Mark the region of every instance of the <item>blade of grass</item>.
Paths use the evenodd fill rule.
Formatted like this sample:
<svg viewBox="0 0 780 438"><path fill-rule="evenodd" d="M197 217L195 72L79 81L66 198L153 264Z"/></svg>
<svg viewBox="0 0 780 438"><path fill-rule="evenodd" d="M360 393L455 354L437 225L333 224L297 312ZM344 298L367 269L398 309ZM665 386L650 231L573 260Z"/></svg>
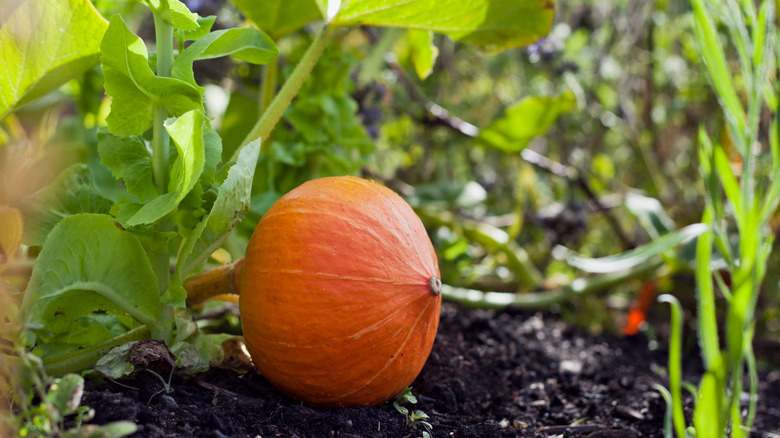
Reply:
<svg viewBox="0 0 780 438"><path fill-rule="evenodd" d="M697 438L723 438L725 435L724 424L726 416L723 410L725 379L719 378L718 374L725 374L722 361L716 361L713 365L712 370L705 373L701 380L694 410L694 416L693 421Z"/></svg>
<svg viewBox="0 0 780 438"><path fill-rule="evenodd" d="M576 268L591 273L603 273L616 272L634 267L679 245L704 233L709 228L703 224L693 224L669 233L647 244L617 255L599 258L590 258L579 256L568 250L567 263Z"/></svg>
<svg viewBox="0 0 780 438"><path fill-rule="evenodd" d="M758 380L758 376L754 351L752 345L753 344L748 344L744 353L748 370L750 392L750 396L748 406L748 411L744 426L745 430L750 431L755 420L758 397L757 394Z"/></svg>
<svg viewBox="0 0 780 438"><path fill-rule="evenodd" d="M718 93L727 116L739 132L743 132L745 127L745 113L737 95L730 72L727 66L724 52L714 28L711 17L707 11L703 0L691 0L694 16L694 32L700 47L701 55L704 60L714 87ZM744 153L744 145L737 144L738 148Z"/></svg>
<svg viewBox="0 0 780 438"><path fill-rule="evenodd" d="M665 294L658 297L658 301L669 304L672 312L670 333L669 338L669 357L668 361L669 377L669 391L672 397L672 413L674 428L677 436L681 438L685 436L685 420L682 403L682 329L684 321L682 307L678 300L673 295Z"/></svg>
<svg viewBox="0 0 780 438"><path fill-rule="evenodd" d="M667 389L661 385L656 384L652 387L661 394L664 399L666 404L666 408L664 418L664 438L674 438L673 425L673 406L672 408L673 401L671 393Z"/></svg>
<svg viewBox="0 0 780 438"><path fill-rule="evenodd" d="M741 213L744 209L739 183L732 170L730 161L722 147L716 146L713 149L713 159L714 169L719 179L727 198L731 205L736 217L738 227L743 230L746 225L745 219Z"/></svg>
<svg viewBox="0 0 780 438"><path fill-rule="evenodd" d="M708 369L720 354L719 339L717 329L717 320L712 277L709 269L713 243L712 245L713 236L711 230L699 235L696 248L697 252L695 274L698 291L697 304L698 337L705 369ZM711 224L713 219L709 207L705 212L703 219L705 223Z"/></svg>

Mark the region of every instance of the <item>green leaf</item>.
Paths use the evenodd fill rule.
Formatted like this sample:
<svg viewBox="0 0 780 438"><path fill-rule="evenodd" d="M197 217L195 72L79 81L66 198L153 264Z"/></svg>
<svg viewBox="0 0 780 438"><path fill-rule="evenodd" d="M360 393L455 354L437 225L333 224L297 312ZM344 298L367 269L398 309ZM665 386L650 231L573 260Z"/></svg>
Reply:
<svg viewBox="0 0 780 438"><path fill-rule="evenodd" d="M147 202L158 194L153 180L152 157L142 138L136 136L126 137L116 137L108 135L100 142L98 148L102 164L109 168L116 178L124 180L128 192L136 197L139 202Z"/></svg>
<svg viewBox="0 0 780 438"><path fill-rule="evenodd" d="M138 341L131 341L120 345L111 349L94 364L93 369L100 374L113 380L129 377L135 370L135 366L127 360L131 349Z"/></svg>
<svg viewBox="0 0 780 438"><path fill-rule="evenodd" d="M518 152L525 148L533 138L544 134L555 122L559 116L568 112L574 107L576 100L573 92L567 92L559 96L551 96L529 97L524 99L507 110L503 116L493 122L487 127L482 129L476 140L481 144L496 148L505 152Z"/></svg>
<svg viewBox="0 0 780 438"><path fill-rule="evenodd" d="M208 361L202 357L194 346L188 342L177 342L171 347L171 351L176 357L176 362L175 364L178 371L187 374L195 374L207 371L209 367Z"/></svg>
<svg viewBox="0 0 780 438"><path fill-rule="evenodd" d="M126 314L153 329L159 329L160 324L157 320L160 312L159 292L156 279L143 246L132 233L121 230L110 216L95 214L80 214L64 218L49 234L33 269L22 307L25 322L45 327L42 337L46 338L68 333L79 328L79 319L96 311L117 315ZM96 333L91 344L102 341Z"/></svg>
<svg viewBox="0 0 780 438"><path fill-rule="evenodd" d="M714 237L712 231L707 231L700 236L697 241L695 264L695 276L698 290L697 303L697 322L699 334L699 345L704 365L708 368L718 361L720 354L720 347L716 307L715 292L711 262ZM702 218L703 222L709 226L713 226L713 219L712 210L708 208Z"/></svg>
<svg viewBox="0 0 780 438"><path fill-rule="evenodd" d="M230 55L254 64L265 64L275 59L279 51L269 36L253 27L228 29L212 32L204 36L193 43L177 56L172 67L172 77L185 81L193 86L198 86L195 82L192 67L194 60L211 59Z"/></svg>
<svg viewBox="0 0 780 438"><path fill-rule="evenodd" d="M111 18L110 23L101 43L102 59L102 67L105 78L106 94L112 97L111 111L106 120L111 133L118 136L140 135L151 127L154 108L158 106L165 107L172 116L179 116L190 110L203 109L202 97L198 87L176 78L162 78L155 76L148 64L147 51L143 41L129 30L120 16L116 15Z"/></svg>
<svg viewBox="0 0 780 438"><path fill-rule="evenodd" d="M127 221L127 226L134 226L153 223L164 216L172 212L192 189L198 181L204 169L205 163L204 134L204 117L200 111L193 110L176 119L170 119L165 123L165 127L178 151L178 156L173 164L168 188L169 192L154 199L139 210Z"/></svg>
<svg viewBox="0 0 780 438"><path fill-rule="evenodd" d="M234 0L234 3L245 16L257 26L276 40L299 29L309 22L325 16L324 9L321 13L318 3L313 0L268 0L264 1L246 0Z"/></svg>
<svg viewBox="0 0 780 438"><path fill-rule="evenodd" d="M170 119L165 122L165 127L178 150L178 157L173 165L168 190L179 192L182 198L192 189L203 171L205 163L205 151L203 142L204 136L205 121L202 111L190 111L174 121Z"/></svg>
<svg viewBox="0 0 780 438"><path fill-rule="evenodd" d="M232 230L243 218L248 213L251 202L252 183L260 149L260 141L256 140L241 150L237 162L230 168L227 178L219 189L218 194L211 211L208 215L193 233L179 257L179 261L186 260L186 264L180 266L181 276L186 276L207 259L209 255L221 245Z"/></svg>
<svg viewBox="0 0 780 438"><path fill-rule="evenodd" d="M4 118L9 112L58 88L69 80L80 75L99 62L99 43L108 25L88 0L51 1L47 0L30 0L21 5L0 29L0 57L4 66L0 79L0 119Z"/></svg>
<svg viewBox="0 0 780 438"><path fill-rule="evenodd" d="M190 342L195 348L200 356L211 365L217 366L221 365L224 359L224 350L222 346L225 341L236 336L222 333L212 334L207 334L199 333L190 340Z"/></svg>
<svg viewBox="0 0 780 438"><path fill-rule="evenodd" d="M203 137L205 154L204 163L204 168L202 173L200 179L204 187L213 183L216 176L218 166L222 160L222 140L218 133L213 129L211 127L207 126Z"/></svg>
<svg viewBox="0 0 780 438"><path fill-rule="evenodd" d="M167 23L177 29L188 31L197 30L199 25L198 20L198 15L193 13L179 0L139 0L148 6L150 10L157 14Z"/></svg>
<svg viewBox="0 0 780 438"><path fill-rule="evenodd" d="M411 49L411 57L412 63L420 79L426 79L433 71L435 62L438 56L439 50L434 44L433 37L433 32L429 31L414 29L409 29L409 41Z"/></svg>
<svg viewBox="0 0 780 438"><path fill-rule="evenodd" d="M724 51L717 36L711 17L707 11L703 0L692 0L694 23L694 31L701 55L709 72L710 77L719 96L727 117L735 124L738 132L744 132L746 119L745 111L736 92L732 77L727 65ZM737 147L741 146L736 142Z"/></svg>
<svg viewBox="0 0 780 438"><path fill-rule="evenodd" d="M322 17L327 18L328 16L328 0L314 0L319 10Z"/></svg>
<svg viewBox="0 0 780 438"><path fill-rule="evenodd" d="M176 31L177 39L182 43L186 41L196 40L206 35L210 32L213 25L216 19L217 16L197 17L197 22L199 26L197 29L186 31L178 29Z"/></svg>
<svg viewBox="0 0 780 438"><path fill-rule="evenodd" d="M715 437L726 436L725 424L727 415L723 405L725 397L724 390L727 386L725 379L719 378L713 370L705 373L701 379L694 409L693 419L693 423L696 430L696 436L707 437Z"/></svg>
<svg viewBox="0 0 780 438"><path fill-rule="evenodd" d="M397 411L403 415L408 415L409 413L409 409L400 405L396 402L393 402L393 405Z"/></svg>
<svg viewBox="0 0 780 438"><path fill-rule="evenodd" d="M474 44L493 50L499 50L531 44L538 38L547 34L553 19L553 0L471 0L454 3L448 0L387 0L383 1L367 0L352 0L342 6L341 10L331 22L334 26L369 25L429 30L451 36L455 40Z"/></svg>
<svg viewBox="0 0 780 438"><path fill-rule="evenodd" d="M55 409L63 416L73 414L81 403L84 387L84 378L77 374L68 374L60 378L56 378L49 387L46 397Z"/></svg>
<svg viewBox="0 0 780 438"><path fill-rule="evenodd" d="M199 28L199 24L197 20L198 15L189 11L189 10L180 0L162 0L159 4L166 6L162 9L161 14L162 19L173 26L174 28L189 31L197 30Z"/></svg>
<svg viewBox="0 0 780 438"><path fill-rule="evenodd" d="M84 164L75 164L61 173L53 183L37 192L23 202L21 209L25 222L23 242L28 245L42 246L53 227L63 219L69 216L80 213L109 213L112 203L96 193L91 170Z"/></svg>
<svg viewBox="0 0 780 438"><path fill-rule="evenodd" d="M700 235L709 229L706 224L693 224L679 230L671 232L647 244L614 256L599 258L586 258L572 253L567 256L567 263L576 268L591 273L607 273L616 272L632 268L681 244Z"/></svg>

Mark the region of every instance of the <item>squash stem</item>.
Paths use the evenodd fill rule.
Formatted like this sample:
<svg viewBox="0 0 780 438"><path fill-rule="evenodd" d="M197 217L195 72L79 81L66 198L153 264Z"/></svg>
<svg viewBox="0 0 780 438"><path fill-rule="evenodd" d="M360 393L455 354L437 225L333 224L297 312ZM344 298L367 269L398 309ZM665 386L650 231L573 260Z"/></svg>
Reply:
<svg viewBox="0 0 780 438"><path fill-rule="evenodd" d="M184 283L184 287L187 292L187 301L188 307L196 309L202 307L205 301L216 298L222 295L228 295L239 296L239 291L238 284L244 264L244 258L241 258L233 263L221 266L211 270L198 274L187 279Z"/></svg>

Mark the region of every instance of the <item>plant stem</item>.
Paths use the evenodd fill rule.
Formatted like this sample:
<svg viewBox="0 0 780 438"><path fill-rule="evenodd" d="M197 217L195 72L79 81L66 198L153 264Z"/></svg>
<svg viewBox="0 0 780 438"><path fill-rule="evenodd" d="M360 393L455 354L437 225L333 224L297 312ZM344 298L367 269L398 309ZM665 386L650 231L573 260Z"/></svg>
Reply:
<svg viewBox="0 0 780 438"><path fill-rule="evenodd" d="M277 85L278 75L278 58L274 58L272 61L262 67L261 91L260 98L259 114L263 114L270 105L275 95L275 90Z"/></svg>
<svg viewBox="0 0 780 438"><path fill-rule="evenodd" d="M166 108L160 105L155 105L153 115L153 173L155 184L159 194L167 193L170 141L169 135L164 125L168 116ZM153 10L157 55L157 77L170 77L174 57L173 50L173 26L163 20L161 13ZM166 252L149 257L157 278L159 291L161 295L170 287L170 255ZM172 334L173 309L166 304L162 304L160 318L164 330L153 329L151 335L156 339L170 341ZM162 231L166 231L164 224L160 224L158 228Z"/></svg>
<svg viewBox="0 0 780 438"><path fill-rule="evenodd" d="M153 118L153 173L156 187L159 194L164 194L167 190L169 151L169 137L164 125L167 116L167 109L157 104L154 109ZM157 54L157 77L170 77L173 61L173 27L164 21L159 13L155 12L154 17Z"/></svg>
<svg viewBox="0 0 780 438"><path fill-rule="evenodd" d="M486 292L470 289L454 287L447 285L442 285L442 294L443 298L467 307L487 309L502 309L508 307L512 307L528 309L544 309L551 305L565 301L576 295L584 295L609 288L633 278L643 277L652 274L653 276L670 275L671 269L664 266L664 262L659 260L651 260L626 271L596 275L587 279L578 279L567 285L554 289L535 292L519 293Z"/></svg>
<svg viewBox="0 0 780 438"><path fill-rule="evenodd" d="M79 372L90 367L108 351L112 348L130 341L137 341L148 339L150 335L150 331L147 326L143 325L116 337L108 340L102 343L59 356L43 360L45 371L50 375L56 377L62 376L69 373Z"/></svg>
<svg viewBox="0 0 780 438"><path fill-rule="evenodd" d="M189 278L185 281L184 286L187 292L187 303L190 308L198 308L202 307L204 302L208 300L224 294L228 294L239 295L239 290L238 286L245 259L241 258L233 263L225 265L219 267L196 275Z"/></svg>
<svg viewBox="0 0 780 438"><path fill-rule="evenodd" d="M682 307L677 299L673 295L665 294L658 298L658 302L665 302L670 304L672 316L670 333L669 338L669 351L668 366L670 394L672 395L672 414L675 433L681 438L685 436L685 419L683 411L682 394L682 344L683 314Z"/></svg>
<svg viewBox="0 0 780 438"><path fill-rule="evenodd" d="M234 153L231 159L233 161L237 160L239 152L248 144L257 139L265 141L307 78L334 34L335 29L326 25L315 38L288 79L263 113L261 117ZM262 143L261 150L266 151L268 146Z"/></svg>

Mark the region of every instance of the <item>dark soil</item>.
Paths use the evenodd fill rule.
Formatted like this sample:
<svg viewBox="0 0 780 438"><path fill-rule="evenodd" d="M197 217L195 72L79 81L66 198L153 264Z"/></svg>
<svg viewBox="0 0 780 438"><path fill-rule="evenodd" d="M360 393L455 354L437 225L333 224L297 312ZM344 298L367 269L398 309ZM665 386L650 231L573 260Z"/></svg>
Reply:
<svg viewBox="0 0 780 438"><path fill-rule="evenodd" d="M412 387L419 401L414 407L430 415L431 437L662 437L665 402L653 385L666 384L663 372L667 360L665 351L650 351L644 337L625 338L593 336L550 317L524 312L489 312L469 310L445 303L435 345L426 365ZM228 370L216 369L186 381L175 376L172 393L153 395L162 388L159 380L147 373L140 373L133 383L139 390L88 384L83 402L97 411L93 424L127 419L140 425L136 437L420 437L425 429L421 424L415 429L390 405L374 408L314 409L282 396L257 373L238 374ZM776 436L780 431L780 373L776 372L761 378L759 410L752 436Z"/></svg>

